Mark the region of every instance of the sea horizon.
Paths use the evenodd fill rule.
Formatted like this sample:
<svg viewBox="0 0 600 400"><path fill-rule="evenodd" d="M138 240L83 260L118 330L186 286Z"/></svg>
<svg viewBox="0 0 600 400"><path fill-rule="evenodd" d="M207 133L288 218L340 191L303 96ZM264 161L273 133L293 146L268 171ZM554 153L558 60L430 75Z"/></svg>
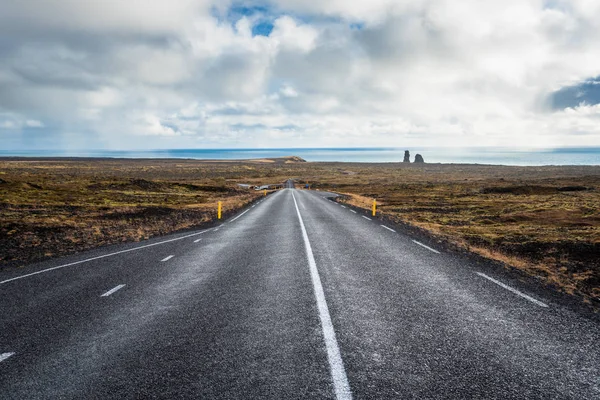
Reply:
<svg viewBox="0 0 600 400"><path fill-rule="evenodd" d="M182 148L168 149L122 150L83 150L79 149L67 150L0 150L0 157L49 158L67 158L162 159L232 160L275 158L287 156L297 156L312 162L348 162L371 163L402 162L404 155L404 151L409 150L412 163L416 154L421 154L427 163L508 165L523 166L564 165L600 165L600 147L567 147L528 149L497 147L408 147L345 147L297 148L231 148L191 149Z"/></svg>

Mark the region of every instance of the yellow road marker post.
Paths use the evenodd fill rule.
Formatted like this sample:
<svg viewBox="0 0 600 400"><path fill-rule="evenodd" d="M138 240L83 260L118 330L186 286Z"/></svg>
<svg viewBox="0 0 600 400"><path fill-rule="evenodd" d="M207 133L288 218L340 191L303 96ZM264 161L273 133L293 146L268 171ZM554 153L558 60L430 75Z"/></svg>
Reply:
<svg viewBox="0 0 600 400"><path fill-rule="evenodd" d="M218 201L218 218L220 221L222 214L222 202L220 201Z"/></svg>
<svg viewBox="0 0 600 400"><path fill-rule="evenodd" d="M264 192L264 196L267 196L267 191L265 188Z"/></svg>
<svg viewBox="0 0 600 400"><path fill-rule="evenodd" d="M372 206L372 216L376 216L376 201L374 198Z"/></svg>

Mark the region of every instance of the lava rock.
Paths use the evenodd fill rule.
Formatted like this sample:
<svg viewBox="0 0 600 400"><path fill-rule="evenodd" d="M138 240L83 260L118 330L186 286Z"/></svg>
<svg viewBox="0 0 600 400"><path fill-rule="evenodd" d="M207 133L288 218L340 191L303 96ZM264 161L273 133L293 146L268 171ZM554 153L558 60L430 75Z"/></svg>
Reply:
<svg viewBox="0 0 600 400"><path fill-rule="evenodd" d="M423 158L420 154L416 154L415 157L414 163L424 163L424 159Z"/></svg>

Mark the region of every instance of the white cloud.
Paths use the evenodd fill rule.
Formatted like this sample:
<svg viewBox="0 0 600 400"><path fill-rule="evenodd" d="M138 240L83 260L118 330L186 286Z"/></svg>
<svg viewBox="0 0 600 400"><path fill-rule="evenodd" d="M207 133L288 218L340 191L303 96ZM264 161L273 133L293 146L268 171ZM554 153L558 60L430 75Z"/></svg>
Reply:
<svg viewBox="0 0 600 400"><path fill-rule="evenodd" d="M44 126L44 125L41 121L35 120L26 120L25 122L25 126L31 128L43 128Z"/></svg>
<svg viewBox="0 0 600 400"><path fill-rule="evenodd" d="M317 38L319 33L316 29L310 26L299 24L292 18L288 16L284 16L275 20L273 30L270 37L278 45L282 48L289 51L298 51L302 53L307 53L315 48Z"/></svg>
<svg viewBox="0 0 600 400"><path fill-rule="evenodd" d="M10 120L5 120L0 122L0 129L4 129L11 130L17 128L17 126L15 122Z"/></svg>
<svg viewBox="0 0 600 400"><path fill-rule="evenodd" d="M180 24L189 22L196 13L206 11L211 4L207 1L197 0L131 0L127 1L115 0L49 0L37 1L3 0L3 11L0 15L0 23L4 30L21 32L31 29L50 31L74 31L97 32L116 31L120 33L170 31L177 30Z"/></svg>
<svg viewBox="0 0 600 400"><path fill-rule="evenodd" d="M507 0L502 2L474 0L392 0L328 1L272 0L255 13L228 20L230 3L205 0L102 1L48 0L36 3L4 0L0 21L0 58L0 129L25 132L19 146L28 146L27 128L82 135L77 143L86 146L86 137L109 146L162 146L166 137L170 146L250 147L255 146L525 145L529 146L600 145L598 105L584 104L553 112L546 107L548 96L557 89L600 75L600 2L589 0ZM253 27L265 19L274 25L268 37L253 35ZM139 135L146 135L147 141L140 145Z"/></svg>
<svg viewBox="0 0 600 400"><path fill-rule="evenodd" d="M284 85L280 90L281 95L285 97L292 98L298 97L298 93L293 87L286 85Z"/></svg>

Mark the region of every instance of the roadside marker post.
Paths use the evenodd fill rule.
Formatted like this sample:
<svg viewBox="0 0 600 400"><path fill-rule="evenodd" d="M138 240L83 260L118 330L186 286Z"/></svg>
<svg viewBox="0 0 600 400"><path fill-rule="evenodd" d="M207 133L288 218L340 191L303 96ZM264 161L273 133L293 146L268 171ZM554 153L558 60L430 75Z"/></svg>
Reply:
<svg viewBox="0 0 600 400"><path fill-rule="evenodd" d="M376 216L376 201L374 198L372 206L372 216Z"/></svg>
<svg viewBox="0 0 600 400"><path fill-rule="evenodd" d="M264 192L264 196L267 196L267 191L265 188Z"/></svg>
<svg viewBox="0 0 600 400"><path fill-rule="evenodd" d="M218 201L218 218L220 221L222 214L222 202L220 201Z"/></svg>

